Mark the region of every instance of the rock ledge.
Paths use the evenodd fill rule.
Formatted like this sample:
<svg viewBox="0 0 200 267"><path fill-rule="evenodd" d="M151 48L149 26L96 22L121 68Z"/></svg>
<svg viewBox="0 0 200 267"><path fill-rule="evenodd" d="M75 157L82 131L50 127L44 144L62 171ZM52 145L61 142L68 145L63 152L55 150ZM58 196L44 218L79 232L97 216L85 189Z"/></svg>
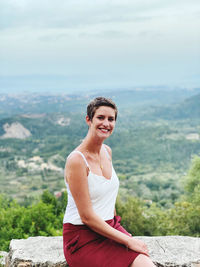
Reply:
<svg viewBox="0 0 200 267"><path fill-rule="evenodd" d="M10 244L10 251L6 259L6 267L26 267L31 266L40 267L67 267L68 265L65 260L63 253L62 242L62 236L54 237L45 237L39 236L37 237L31 237L27 239L12 240ZM148 245L150 253L151 258L158 267L200 267L200 238L189 237L183 236L164 236L160 237L136 237L142 240Z"/></svg>

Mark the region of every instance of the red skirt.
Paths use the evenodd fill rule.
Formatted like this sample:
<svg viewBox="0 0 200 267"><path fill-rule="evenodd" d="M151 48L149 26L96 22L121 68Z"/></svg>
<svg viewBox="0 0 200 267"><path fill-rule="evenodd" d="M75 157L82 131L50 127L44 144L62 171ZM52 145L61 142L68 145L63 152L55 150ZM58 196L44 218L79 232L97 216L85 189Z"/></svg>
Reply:
<svg viewBox="0 0 200 267"><path fill-rule="evenodd" d="M95 232L85 225L74 225L66 222L63 226L63 245L64 253L66 260L70 267L127 267L131 265L131 264L139 254L139 253L129 249L125 246L101 235ZM109 225L118 230L128 235L130 234L120 225L121 216L116 216L111 220L106 221Z"/></svg>

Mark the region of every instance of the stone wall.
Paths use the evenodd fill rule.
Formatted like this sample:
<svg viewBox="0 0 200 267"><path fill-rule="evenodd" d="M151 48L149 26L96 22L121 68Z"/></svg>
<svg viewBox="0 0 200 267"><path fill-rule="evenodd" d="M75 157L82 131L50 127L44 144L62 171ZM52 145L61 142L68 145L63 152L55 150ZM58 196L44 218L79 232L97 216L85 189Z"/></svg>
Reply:
<svg viewBox="0 0 200 267"><path fill-rule="evenodd" d="M62 237L40 237L31 237L27 239L12 240L10 244L10 249L9 253L6 257L6 267L27 267L31 266L40 267L67 267L68 265L65 260L63 253L62 242ZM163 267L200 267L200 238L187 237L179 236L163 236L161 237L136 237L139 239L143 240L148 246L150 253L150 255L156 266Z"/></svg>
<svg viewBox="0 0 200 267"><path fill-rule="evenodd" d="M0 251L0 267L5 265L5 261L8 255L8 253L3 251Z"/></svg>

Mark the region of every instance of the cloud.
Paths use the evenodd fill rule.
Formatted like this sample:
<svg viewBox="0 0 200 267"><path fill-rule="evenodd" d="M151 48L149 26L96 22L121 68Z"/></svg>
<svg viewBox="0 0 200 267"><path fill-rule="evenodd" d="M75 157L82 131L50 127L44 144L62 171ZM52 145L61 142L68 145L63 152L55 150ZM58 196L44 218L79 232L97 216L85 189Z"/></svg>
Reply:
<svg viewBox="0 0 200 267"><path fill-rule="evenodd" d="M116 39L127 38L131 37L131 35L122 31L113 30L109 30L105 31L101 31L97 33L80 32L79 37L84 38L92 38L109 39Z"/></svg>
<svg viewBox="0 0 200 267"><path fill-rule="evenodd" d="M51 34L53 33L49 34L51 33L47 34L44 34L38 37L38 40L44 42L53 42L64 41L72 36L68 33L57 33Z"/></svg>
<svg viewBox="0 0 200 267"><path fill-rule="evenodd" d="M65 74L74 76L73 82L90 79L91 74L97 81L100 74L105 78L105 84L111 79L110 83L117 78L129 82L135 79L151 78L175 76L181 77L188 73L200 68L198 59L200 55L199 49L200 45L199 31L200 25L200 9L199 0L124 0L42 0L0 0L0 15L1 21L0 32L0 63L1 73L7 75L27 75L36 73L43 74Z"/></svg>
<svg viewBox="0 0 200 267"><path fill-rule="evenodd" d="M45 0L38 2L37 0L33 1L28 1L29 5L27 2L19 1L3 0L0 4L1 16L2 24L1 28L16 28L20 27L35 28L72 28L81 27L89 25L99 24L103 23L124 22L135 20L142 20L147 18L145 17L138 16L137 12L131 13L129 9L122 5L114 5L109 4L105 5L97 3L95 5L88 2L73 1L64 1L62 0L58 2L54 1L45 1ZM122 9L124 9L122 14Z"/></svg>
<svg viewBox="0 0 200 267"><path fill-rule="evenodd" d="M41 1L37 0L0 0L1 20L1 28L19 28L23 27L32 28L77 28L82 28L89 25L93 25L117 23L138 22L142 22L150 20L155 17L165 17L171 15L185 15L190 13L192 15L199 10L198 5L199 5L197 0L186 1L186 0L179 1L165 0L162 1L158 0L137 0L133 1L129 0L124 1L120 0L116 1L100 0L87 1L79 0L61 0L57 1L53 0L45 0Z"/></svg>

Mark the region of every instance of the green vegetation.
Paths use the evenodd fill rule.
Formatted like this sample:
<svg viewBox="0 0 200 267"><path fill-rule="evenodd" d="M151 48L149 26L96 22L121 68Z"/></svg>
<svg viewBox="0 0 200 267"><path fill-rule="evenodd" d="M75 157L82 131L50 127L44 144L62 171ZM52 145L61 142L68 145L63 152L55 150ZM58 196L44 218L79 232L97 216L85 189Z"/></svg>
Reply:
<svg viewBox="0 0 200 267"><path fill-rule="evenodd" d="M152 200L162 206L170 207L178 198L183 191L182 178L187 170L192 156L200 154L200 139L188 139L191 133L200 134L199 120L163 121L158 118L154 121L140 121L137 116L133 117L132 113L128 114L125 112L118 118L116 129L113 135L106 143L111 146L113 153L113 164L121 181L121 189L124 193L147 200ZM24 197L33 198L41 194L43 190L48 188L51 192L56 191L60 191L64 187L63 176L63 171L66 157L80 142L84 137L87 131L82 114L67 114L47 114L41 118L25 118L20 116L12 117L12 122L17 121L32 132L32 136L25 139L18 139L14 138L4 139L0 139L0 193L4 193L18 201L23 202ZM61 125L58 123L61 118L68 119L71 124ZM0 122L3 126L6 120ZM52 164L55 168L51 168Z"/></svg>
<svg viewBox="0 0 200 267"><path fill-rule="evenodd" d="M10 241L11 239L15 239L26 238L30 236L36 236L40 235L45 236L56 236L62 234L62 222L63 214L67 201L67 196L64 192L61 197L57 200L49 191L44 191L40 199L37 203L26 206L27 204L25 200L25 206L20 205L13 200L9 200L5 197L1 196L0 199L0 215L1 213L0 222L0 250L8 250Z"/></svg>
<svg viewBox="0 0 200 267"><path fill-rule="evenodd" d="M122 220L124 225L127 230L138 235L177 235L200 236L200 226L199 222L200 218L200 157L195 157L192 161L191 167L185 180L185 190L178 201L174 204L171 208L167 209L160 208L156 203L145 203L143 200L129 197L125 203L118 201L117 204L117 209L118 213L122 216Z"/></svg>
<svg viewBox="0 0 200 267"><path fill-rule="evenodd" d="M117 205L118 214L122 216L124 226L132 233L136 235L167 235L176 234L196 236L200 235L199 223L200 213L200 114L199 95L185 99L186 96L191 96L191 92L186 89L180 97L180 92L160 92L154 91L139 91L113 92L114 98L119 108L119 113L115 133L105 142L112 147L113 157L113 164L120 180L120 190ZM37 96L6 97L0 98L0 160L0 250L8 250L9 241L14 238L23 238L36 235L57 235L62 233L62 219L64 210L67 203L67 196L64 192L60 198L55 198L56 193L63 192L64 185L63 173L66 156L82 141L88 129L84 121L85 105L92 96ZM31 136L24 139L10 138L2 138L5 132L5 125L11 125L17 121L31 132ZM175 99L177 104L171 105ZM192 165L188 173L188 171L192 159ZM110 96L105 92L105 96Z"/></svg>
<svg viewBox="0 0 200 267"><path fill-rule="evenodd" d="M121 195L118 199L116 207L117 212L122 218L122 224L128 231L134 235L177 235L200 236L200 225L199 223L200 213L200 158L196 157L192 162L192 165L185 181L185 191L178 202L175 203L171 208L167 209L160 208L156 203L146 202L141 199L129 196L125 200L121 200ZM55 196L48 191L44 191L40 198L35 204L27 205L26 201L21 205L17 204L14 200L9 200L1 195L0 200L0 250L8 250L10 239L25 238L31 236L35 236L39 235L48 236L62 235L62 223L64 212L67 202L67 194L63 192L61 197L57 199Z"/></svg>

